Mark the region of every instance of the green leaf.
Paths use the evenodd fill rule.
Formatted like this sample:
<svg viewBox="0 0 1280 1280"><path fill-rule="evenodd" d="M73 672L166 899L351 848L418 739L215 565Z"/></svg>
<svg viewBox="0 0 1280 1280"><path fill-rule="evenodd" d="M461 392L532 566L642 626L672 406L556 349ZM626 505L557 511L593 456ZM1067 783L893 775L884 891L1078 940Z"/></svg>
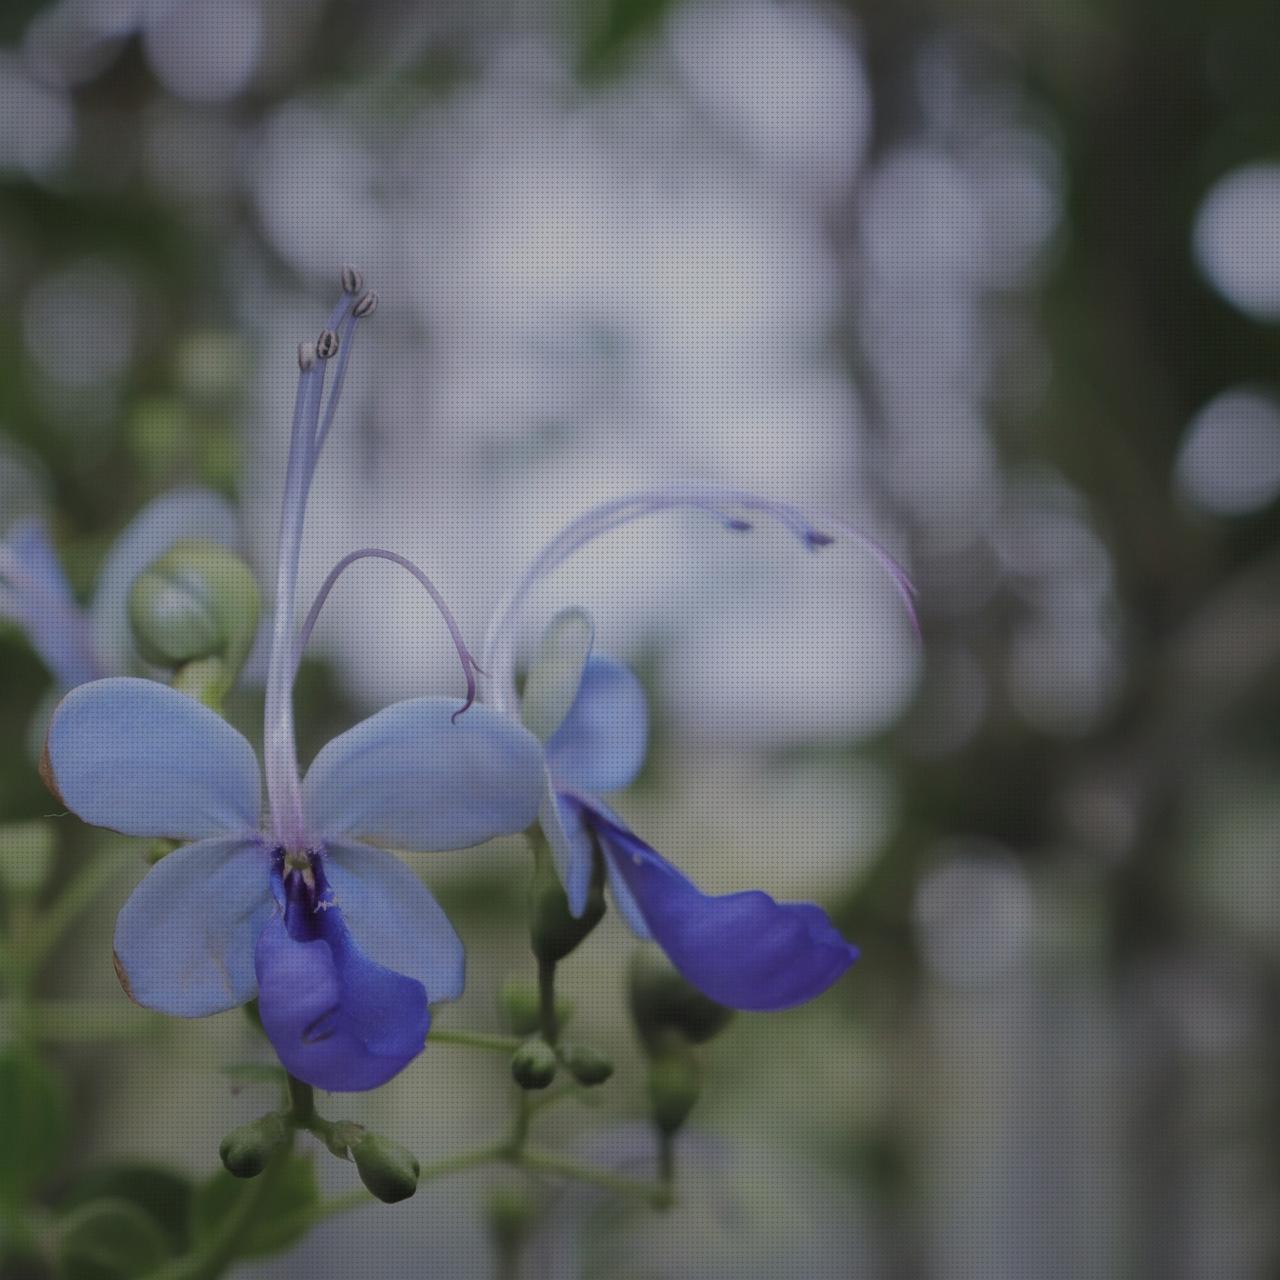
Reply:
<svg viewBox="0 0 1280 1280"><path fill-rule="evenodd" d="M133 1280L158 1266L173 1254L164 1231L154 1218L137 1205L125 1199L110 1198L89 1202L72 1211L61 1223L59 1253L65 1280Z"/></svg>
<svg viewBox="0 0 1280 1280"><path fill-rule="evenodd" d="M67 1100L61 1079L53 1069L27 1050L9 1049L0 1056L0 1199L15 1204L30 1189L38 1185L56 1169L69 1137L69 1113Z"/></svg>
<svg viewBox="0 0 1280 1280"><path fill-rule="evenodd" d="M233 1211L242 1196L265 1195L237 1251L237 1257L257 1257L285 1250L302 1237L307 1229L307 1213L318 1203L319 1195L311 1159L307 1157L292 1157L265 1191L257 1185L257 1180L241 1180L222 1169L199 1188L192 1203L191 1232L196 1248L216 1234L222 1221Z"/></svg>
<svg viewBox="0 0 1280 1280"><path fill-rule="evenodd" d="M67 1209L107 1198L126 1201L148 1212L164 1231L171 1249L175 1254L186 1252L189 1244L189 1225L194 1186L190 1179L166 1168L139 1163L124 1162L99 1167L86 1173L73 1184L63 1201Z"/></svg>
<svg viewBox="0 0 1280 1280"><path fill-rule="evenodd" d="M675 0L575 0L574 8L578 29L578 74L584 81L600 81L617 75L625 69L632 57L643 44L659 35Z"/></svg>

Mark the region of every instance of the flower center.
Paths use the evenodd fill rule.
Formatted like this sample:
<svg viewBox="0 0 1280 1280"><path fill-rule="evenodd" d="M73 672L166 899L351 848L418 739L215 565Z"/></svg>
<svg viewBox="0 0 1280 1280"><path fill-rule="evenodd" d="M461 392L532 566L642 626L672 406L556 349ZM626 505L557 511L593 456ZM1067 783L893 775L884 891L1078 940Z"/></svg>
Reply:
<svg viewBox="0 0 1280 1280"><path fill-rule="evenodd" d="M336 905L316 849L282 849L277 852L278 897L284 910L286 929L295 941L312 941L320 936L319 914Z"/></svg>

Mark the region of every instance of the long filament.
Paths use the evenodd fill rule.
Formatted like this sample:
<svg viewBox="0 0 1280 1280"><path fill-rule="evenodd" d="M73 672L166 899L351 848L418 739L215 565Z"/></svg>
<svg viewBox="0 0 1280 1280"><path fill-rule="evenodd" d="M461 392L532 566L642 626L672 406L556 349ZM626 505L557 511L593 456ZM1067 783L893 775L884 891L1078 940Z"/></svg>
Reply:
<svg viewBox="0 0 1280 1280"><path fill-rule="evenodd" d="M531 591L581 549L616 529L645 517L680 508L701 509L733 532L749 532L752 524L735 513L744 511L765 516L781 524L809 550L818 551L833 543L838 533L871 553L892 578L917 635L919 624L914 599L915 591L905 571L874 538L846 522L811 514L794 505L741 490L684 486L638 492L598 505L569 523L543 547L498 606L487 633L483 653L485 667L494 675L490 696L499 709L513 714L517 704L514 676L516 644L521 616Z"/></svg>

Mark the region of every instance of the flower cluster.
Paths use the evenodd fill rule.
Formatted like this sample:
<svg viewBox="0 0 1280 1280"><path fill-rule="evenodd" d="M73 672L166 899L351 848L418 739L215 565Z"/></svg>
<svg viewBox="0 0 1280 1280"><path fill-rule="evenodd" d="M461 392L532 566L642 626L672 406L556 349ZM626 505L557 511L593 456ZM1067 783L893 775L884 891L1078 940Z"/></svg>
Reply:
<svg viewBox="0 0 1280 1280"><path fill-rule="evenodd" d="M147 873L120 913L115 935L116 968L125 991L141 1005L180 1017L203 1017L257 998L263 1027L290 1076L326 1090L366 1090L390 1080L424 1048L434 1003L458 998L464 983L463 945L429 890L393 851L457 850L538 825L549 846L570 919L582 921L605 886L633 932L658 944L686 980L718 1004L745 1010L779 1010L813 998L837 980L858 955L818 905L778 902L759 890L710 897L639 837L602 799L633 781L647 753L648 712L641 684L623 664L593 652L593 628L586 615L573 610L553 620L518 695L515 672L525 610L535 588L581 547L631 521L683 506L741 534L760 518L779 522L810 552L846 539L876 555L894 576L910 610L910 584L884 552L855 530L756 495L727 489L683 488L633 495L586 512L550 541L502 601L477 663L436 588L418 566L382 547L356 550L338 562L300 623L295 601L309 491L334 418L356 332L376 302L349 270L342 297L316 341L302 345L280 524L261 754L211 706L158 680L127 674L130 655L79 612L39 529L20 529L0 551L4 609L21 620L67 692L50 721L42 770L51 790L85 822L131 835L180 841ZM430 594L453 638L469 691L465 701L424 695L386 708L328 743L302 775L294 741L293 688L302 654L326 597L343 571L371 557L405 568ZM98 597L116 632L137 574L181 537L234 540L234 521L216 500L188 491L165 499L110 559Z"/></svg>

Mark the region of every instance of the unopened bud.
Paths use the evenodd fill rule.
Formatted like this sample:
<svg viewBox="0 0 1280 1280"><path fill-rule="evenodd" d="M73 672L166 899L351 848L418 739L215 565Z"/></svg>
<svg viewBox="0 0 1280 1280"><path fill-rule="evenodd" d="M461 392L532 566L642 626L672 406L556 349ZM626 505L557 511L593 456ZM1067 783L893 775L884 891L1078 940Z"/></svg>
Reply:
<svg viewBox="0 0 1280 1280"><path fill-rule="evenodd" d="M518 1047L511 1060L512 1077L520 1087L527 1090L543 1089L551 1084L556 1074L557 1062L555 1051L546 1040L535 1035Z"/></svg>
<svg viewBox="0 0 1280 1280"><path fill-rule="evenodd" d="M318 335L315 345L316 356L320 359L327 360L337 354L340 344L339 335L332 329L325 329Z"/></svg>
<svg viewBox="0 0 1280 1280"><path fill-rule="evenodd" d="M610 1078L614 1071L613 1064L599 1052L587 1046L578 1045L562 1049L562 1057L565 1065L576 1081L583 1086L591 1087L602 1084Z"/></svg>
<svg viewBox="0 0 1280 1280"><path fill-rule="evenodd" d="M654 1125L664 1134L674 1134L684 1123L699 1097L701 1082L697 1064L688 1050L673 1050L654 1060L650 1065L648 1087Z"/></svg>
<svg viewBox="0 0 1280 1280"><path fill-rule="evenodd" d="M271 1159L288 1142L289 1130L280 1114L272 1113L235 1130L224 1138L220 1147L220 1158L228 1172L238 1178L253 1178L262 1173Z"/></svg>
<svg viewBox="0 0 1280 1280"><path fill-rule="evenodd" d="M206 659L219 659L227 686L234 681L256 638L261 604L260 592L252 573L241 557L219 544L203 540L181 540L134 579L128 600L128 615L138 650L147 661L162 667L178 668Z"/></svg>
<svg viewBox="0 0 1280 1280"><path fill-rule="evenodd" d="M358 294L363 287L363 274L353 266L348 264L343 266L341 272L341 282L344 292L351 294Z"/></svg>
<svg viewBox="0 0 1280 1280"><path fill-rule="evenodd" d="M378 296L375 291L370 290L363 293L352 307L352 315L358 319L366 318L373 313L377 306Z"/></svg>
<svg viewBox="0 0 1280 1280"><path fill-rule="evenodd" d="M299 369L303 372L307 372L313 368L317 357L316 344L309 342L303 342L298 345L297 354Z"/></svg>
<svg viewBox="0 0 1280 1280"><path fill-rule="evenodd" d="M386 1203L396 1203L412 1196L417 1189L419 1174L419 1162L413 1154L398 1144L376 1134L366 1132L349 1149L364 1186L376 1197Z"/></svg>
<svg viewBox="0 0 1280 1280"><path fill-rule="evenodd" d="M535 871L531 888L530 927L532 950L539 960L546 963L556 963L568 956L592 931L604 916L606 907L603 891L604 877L602 860L597 856L586 906L582 916L576 917L571 913L566 895L557 874L548 859L542 859Z"/></svg>
<svg viewBox="0 0 1280 1280"><path fill-rule="evenodd" d="M734 1011L715 1002L692 986L655 949L641 949L635 954L630 968L628 984L631 1013L639 1035L650 1053L656 1052L668 1031L676 1031L689 1043L700 1044L709 1040L726 1027Z"/></svg>

